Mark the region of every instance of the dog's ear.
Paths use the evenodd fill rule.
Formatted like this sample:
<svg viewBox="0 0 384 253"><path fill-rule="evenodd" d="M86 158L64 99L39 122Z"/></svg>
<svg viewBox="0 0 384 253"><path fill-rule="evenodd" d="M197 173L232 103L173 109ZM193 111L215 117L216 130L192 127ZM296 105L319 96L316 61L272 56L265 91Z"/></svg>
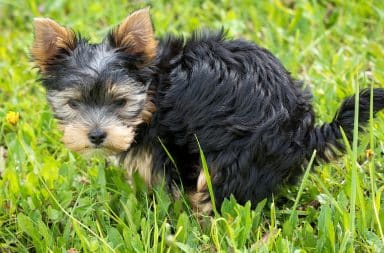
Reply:
<svg viewBox="0 0 384 253"><path fill-rule="evenodd" d="M121 48L128 53L138 54L142 54L147 62L154 58L156 54L157 42L154 36L153 26L151 20L149 8L148 7L134 12L130 15L119 25L113 30L110 37L112 44L116 47Z"/></svg>
<svg viewBox="0 0 384 253"><path fill-rule="evenodd" d="M34 41L31 52L34 60L40 69L40 70L44 72L46 68L54 59L62 48L64 50L68 53L72 52L76 46L76 37L74 32L60 25L54 21L48 18L34 18L34 28L35 36Z"/></svg>

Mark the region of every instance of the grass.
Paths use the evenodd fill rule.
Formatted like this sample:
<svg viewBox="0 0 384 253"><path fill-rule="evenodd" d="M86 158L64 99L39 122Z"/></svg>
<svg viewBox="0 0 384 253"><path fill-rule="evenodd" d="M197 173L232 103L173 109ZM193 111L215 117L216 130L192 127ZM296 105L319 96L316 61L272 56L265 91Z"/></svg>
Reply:
<svg viewBox="0 0 384 253"><path fill-rule="evenodd" d="M221 206L221 215L215 215L204 229L200 227L183 199L173 200L161 187L149 194L141 179L135 175L133 188L126 183L122 169L106 164L101 158L87 161L64 148L60 141L60 135L44 97L44 91L37 81L37 73L29 59L29 49L33 40L32 17L48 16L89 36L92 41L99 41L111 26L118 24L131 10L151 5L157 36L168 32L187 34L198 27L227 28L230 37L242 37L256 42L272 51L296 77L304 80L313 89L315 109L320 123L331 120L342 98L355 92L358 88L384 86L384 1L292 1L288 0L254 1L178 1L174 3L167 1L102 2L94 1L0 1L0 166L0 252L280 252L384 252L384 202L383 198L384 184L384 118L382 113L367 126L367 132L351 145L346 155L334 163L318 166L297 186L284 188L278 196L260 203L254 211L249 204L239 206L232 197Z"/></svg>

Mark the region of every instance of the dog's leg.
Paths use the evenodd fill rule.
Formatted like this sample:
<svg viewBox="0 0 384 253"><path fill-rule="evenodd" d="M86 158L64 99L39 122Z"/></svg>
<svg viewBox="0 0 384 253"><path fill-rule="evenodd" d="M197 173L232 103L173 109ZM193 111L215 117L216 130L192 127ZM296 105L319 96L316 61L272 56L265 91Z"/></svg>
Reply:
<svg viewBox="0 0 384 253"><path fill-rule="evenodd" d="M203 170L201 170L197 180L196 191L194 191L187 193L193 212L199 217L212 215L213 210L208 188L207 182Z"/></svg>

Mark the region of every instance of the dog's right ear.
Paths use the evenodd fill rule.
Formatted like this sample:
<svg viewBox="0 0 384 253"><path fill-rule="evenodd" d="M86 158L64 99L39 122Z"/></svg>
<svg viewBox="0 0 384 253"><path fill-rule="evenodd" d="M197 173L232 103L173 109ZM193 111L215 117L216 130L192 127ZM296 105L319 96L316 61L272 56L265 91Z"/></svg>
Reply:
<svg viewBox="0 0 384 253"><path fill-rule="evenodd" d="M54 21L48 18L34 18L34 25L35 37L31 52L34 60L42 72L44 72L46 68L54 59L62 48L68 53L72 52L76 46L76 37L74 32L60 25Z"/></svg>

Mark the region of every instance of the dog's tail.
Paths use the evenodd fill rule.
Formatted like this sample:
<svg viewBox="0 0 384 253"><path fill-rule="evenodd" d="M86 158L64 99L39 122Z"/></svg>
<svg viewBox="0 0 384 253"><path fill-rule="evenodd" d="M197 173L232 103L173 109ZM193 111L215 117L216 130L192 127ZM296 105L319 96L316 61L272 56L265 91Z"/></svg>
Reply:
<svg viewBox="0 0 384 253"><path fill-rule="evenodd" d="M349 142L351 142L353 138L355 107L355 94L353 96L346 98L341 105L332 122L330 123L326 123L316 128L310 133L309 140L309 145L311 153L315 148L317 151L317 160L319 160L327 162L337 157L346 150L345 149L341 129L342 128ZM371 89L363 89L359 94L359 115L358 120L360 129L366 125L370 117L370 107ZM384 88L375 88L373 91L373 115L384 108ZM309 158L312 154L308 154Z"/></svg>

